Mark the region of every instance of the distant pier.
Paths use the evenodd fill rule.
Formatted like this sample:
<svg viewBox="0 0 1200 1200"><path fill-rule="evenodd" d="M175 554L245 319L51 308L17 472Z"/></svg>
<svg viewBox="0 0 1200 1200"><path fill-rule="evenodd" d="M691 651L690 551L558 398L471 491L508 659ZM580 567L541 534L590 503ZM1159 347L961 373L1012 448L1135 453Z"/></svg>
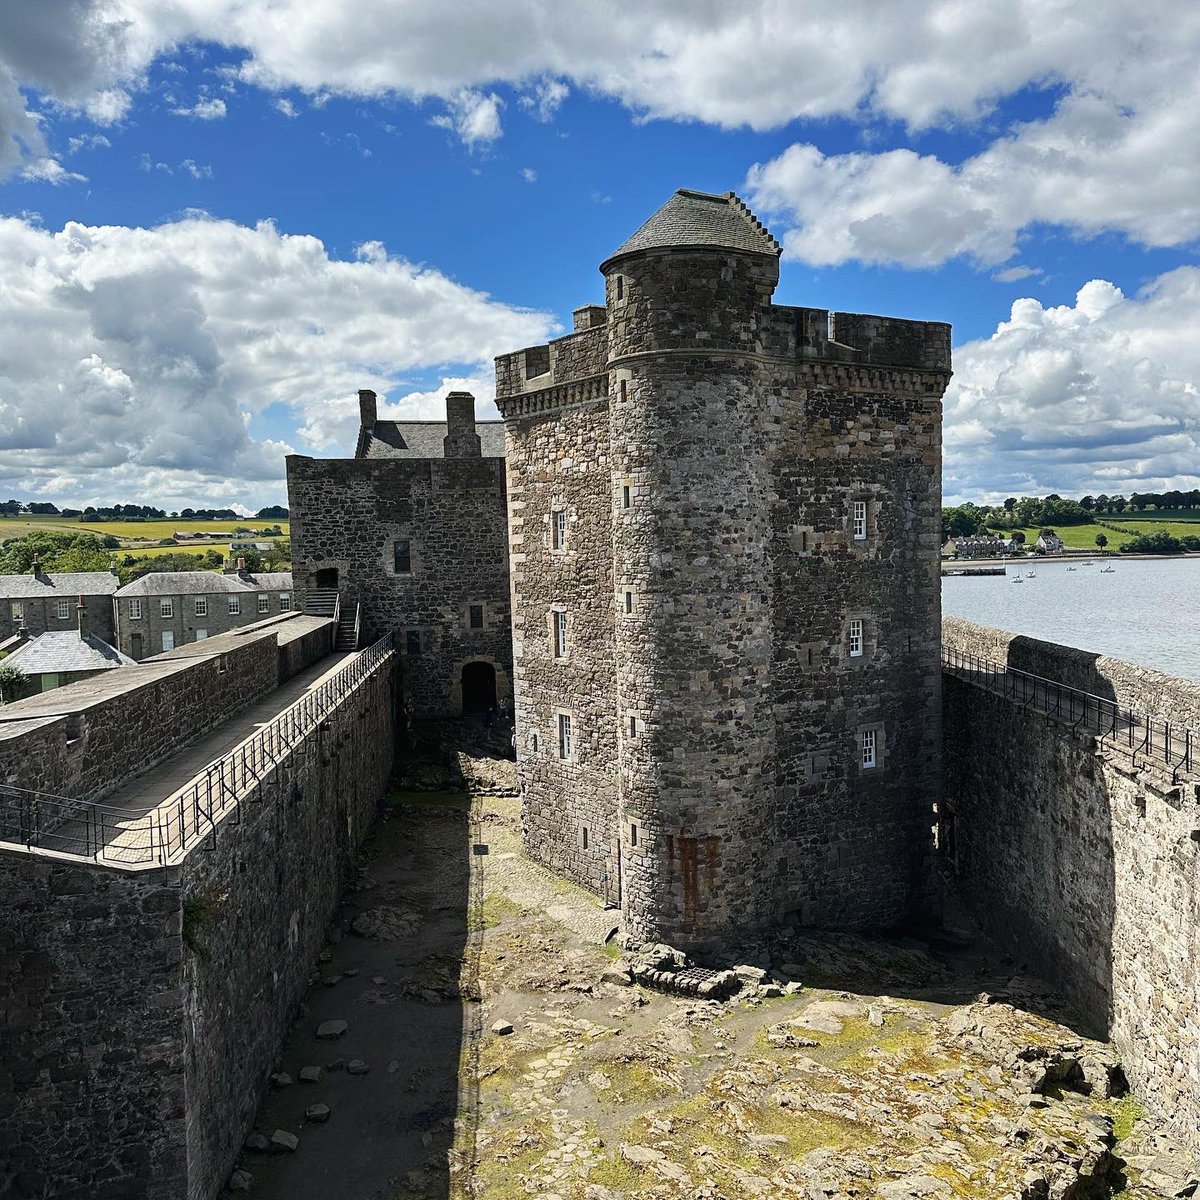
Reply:
<svg viewBox="0 0 1200 1200"><path fill-rule="evenodd" d="M1006 574L1006 568L1003 564L999 565L959 565L943 564L941 570L942 576L1002 576Z"/></svg>

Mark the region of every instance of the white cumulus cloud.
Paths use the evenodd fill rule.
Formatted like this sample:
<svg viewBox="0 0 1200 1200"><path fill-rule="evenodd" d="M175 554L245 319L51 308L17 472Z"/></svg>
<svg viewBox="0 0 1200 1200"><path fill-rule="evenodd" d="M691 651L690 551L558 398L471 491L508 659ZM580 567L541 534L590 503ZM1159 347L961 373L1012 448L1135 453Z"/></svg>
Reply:
<svg viewBox="0 0 1200 1200"><path fill-rule="evenodd" d="M1009 494L1093 494L1200 487L1200 345L1192 333L1200 320L1200 268L1182 267L1162 275L1135 296L1127 297L1109 281L1092 280L1079 289L1073 305L1045 307L1036 299L1020 298L992 335L955 349L954 376L945 400L945 493L948 499L1000 499Z"/></svg>
<svg viewBox="0 0 1200 1200"><path fill-rule="evenodd" d="M191 117L200 120L216 120L223 119L227 114L227 107L225 101L219 98L201 98L194 105L178 107L171 110L175 115Z"/></svg>
<svg viewBox="0 0 1200 1200"><path fill-rule="evenodd" d="M431 123L454 132L468 148L472 149L481 144L486 145L502 136L500 113L504 101L494 93L487 94L471 89L460 89L447 98L448 111L433 118Z"/></svg>
<svg viewBox="0 0 1200 1200"><path fill-rule="evenodd" d="M280 497L284 455L294 444L310 452L345 453L354 445L357 388L368 387L400 397L415 389L404 381L462 363L456 374L487 380L492 355L546 338L554 329L547 315L508 307L437 272L388 255L382 244L369 243L352 262L332 258L318 238L282 234L268 222L253 228L197 216L150 229L70 224L55 233L22 218L0 220L0 489L68 498L159 496L187 503L222 496L253 505ZM281 431L269 437L253 432L265 418Z"/></svg>

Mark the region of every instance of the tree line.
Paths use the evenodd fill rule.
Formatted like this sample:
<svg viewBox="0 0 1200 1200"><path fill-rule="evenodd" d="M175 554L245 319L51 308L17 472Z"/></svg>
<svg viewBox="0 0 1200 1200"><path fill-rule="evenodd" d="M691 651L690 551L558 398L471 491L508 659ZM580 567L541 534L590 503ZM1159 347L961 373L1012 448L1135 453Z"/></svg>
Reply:
<svg viewBox="0 0 1200 1200"><path fill-rule="evenodd" d="M136 504L120 504L96 506L89 505L82 509L66 507L61 508L50 502L24 502L14 499L0 502L0 515L17 516L23 514L77 518L83 521L141 521L166 519L193 520L245 520L244 515L229 508L211 509L185 508L177 512L153 506ZM288 519L289 511L286 506L273 505L263 507L254 514L255 519Z"/></svg>

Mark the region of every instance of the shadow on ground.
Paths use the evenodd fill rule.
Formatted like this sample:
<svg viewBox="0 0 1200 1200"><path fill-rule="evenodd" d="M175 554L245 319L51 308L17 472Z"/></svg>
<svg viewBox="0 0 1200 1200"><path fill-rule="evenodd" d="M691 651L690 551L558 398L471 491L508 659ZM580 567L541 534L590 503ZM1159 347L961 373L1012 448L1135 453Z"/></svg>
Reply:
<svg viewBox="0 0 1200 1200"><path fill-rule="evenodd" d="M275 1147L243 1155L243 1165L253 1176L253 1195L281 1200L389 1200L400 1192L435 1199L450 1194L449 1163L456 1116L472 1102L459 1094L464 1035L479 1007L464 998L461 978L469 979L470 807L464 795L394 795L391 812L363 848L358 879L340 910L300 1016L282 1053L277 1081L256 1122L256 1131L269 1141L278 1129L299 1139L295 1152ZM347 1032L329 1041L317 1036L322 1023L346 1022Z"/></svg>

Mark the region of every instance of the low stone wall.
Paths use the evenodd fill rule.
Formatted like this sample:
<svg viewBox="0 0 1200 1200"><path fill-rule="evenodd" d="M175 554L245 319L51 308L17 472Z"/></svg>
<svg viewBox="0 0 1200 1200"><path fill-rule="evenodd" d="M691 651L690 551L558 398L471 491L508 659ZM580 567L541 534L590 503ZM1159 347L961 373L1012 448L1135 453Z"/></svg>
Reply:
<svg viewBox="0 0 1200 1200"><path fill-rule="evenodd" d="M1135 1093L1151 1112L1174 1125L1186 1146L1200 1150L1200 953L1200 789L1193 781L1172 787L1169 775L1133 768L1127 755L1098 748L1095 740L948 673L944 677L944 793L939 840L955 888L981 923L1024 964L1057 985L1096 1032L1114 1040ZM944 641L981 656L1116 699L1123 704L1186 721L1195 685L1129 664L948 619Z"/></svg>
<svg viewBox="0 0 1200 1200"><path fill-rule="evenodd" d="M395 658L386 659L320 726L177 867L123 870L9 847L0 850L0 1092L0 1195L41 1200L212 1200L222 1186L250 1125L353 860L390 775L394 742Z"/></svg>

